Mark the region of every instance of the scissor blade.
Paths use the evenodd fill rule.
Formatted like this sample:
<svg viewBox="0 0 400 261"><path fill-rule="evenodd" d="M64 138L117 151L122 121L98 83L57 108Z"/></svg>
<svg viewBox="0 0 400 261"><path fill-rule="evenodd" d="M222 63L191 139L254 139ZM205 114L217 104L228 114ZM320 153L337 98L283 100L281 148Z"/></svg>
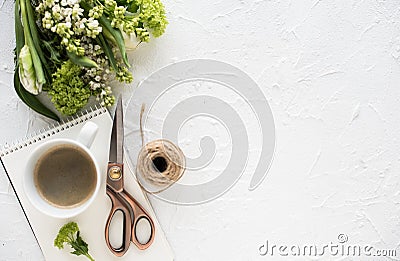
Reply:
<svg viewBox="0 0 400 261"><path fill-rule="evenodd" d="M123 115L122 100L121 95L118 99L117 105L114 117L111 138L109 156L109 160L110 162L119 163L123 163L123 141L124 137L123 120Z"/></svg>

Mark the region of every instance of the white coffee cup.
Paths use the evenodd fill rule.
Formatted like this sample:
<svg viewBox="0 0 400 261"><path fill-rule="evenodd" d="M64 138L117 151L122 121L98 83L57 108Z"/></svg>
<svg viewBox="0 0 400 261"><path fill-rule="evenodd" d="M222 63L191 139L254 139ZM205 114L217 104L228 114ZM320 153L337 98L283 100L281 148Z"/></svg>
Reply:
<svg viewBox="0 0 400 261"><path fill-rule="evenodd" d="M36 148L28 159L23 179L24 190L26 195L34 207L43 213L50 216L58 218L68 218L73 217L81 213L89 207L89 206L94 200L99 190L101 181L101 177L98 164L90 149L98 130L98 126L92 122L87 122L81 130L76 140L70 139L62 139L64 138L50 140L45 142ZM94 191L88 199L75 207L67 208L63 208L52 205L41 197L35 185L34 178L34 173L36 165L41 157L43 155L51 149L61 145L73 145L78 147L88 154L95 167L96 171L96 183Z"/></svg>

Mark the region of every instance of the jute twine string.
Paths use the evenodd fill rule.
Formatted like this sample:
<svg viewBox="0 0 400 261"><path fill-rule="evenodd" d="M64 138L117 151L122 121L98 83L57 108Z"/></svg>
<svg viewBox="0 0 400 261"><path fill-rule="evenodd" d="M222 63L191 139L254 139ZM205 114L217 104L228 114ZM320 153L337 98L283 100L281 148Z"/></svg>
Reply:
<svg viewBox="0 0 400 261"><path fill-rule="evenodd" d="M143 146L144 142L144 136L142 126L142 118L145 107L143 103L141 110L140 117L140 130L142 142L142 148L138 155L136 170L136 175L140 175L139 180L143 179L150 184L158 188L151 191L143 184L140 185L147 191L153 193L162 192L180 179L184 173L185 167L185 158L183 153L180 148L170 141L165 139L160 139L152 141ZM162 164L161 168L154 163L158 160L161 160Z"/></svg>

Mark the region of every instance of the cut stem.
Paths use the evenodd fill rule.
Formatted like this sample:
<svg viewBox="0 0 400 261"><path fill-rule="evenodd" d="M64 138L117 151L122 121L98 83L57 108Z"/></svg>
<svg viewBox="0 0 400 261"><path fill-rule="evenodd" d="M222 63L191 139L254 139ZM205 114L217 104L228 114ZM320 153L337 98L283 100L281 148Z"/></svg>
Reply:
<svg viewBox="0 0 400 261"><path fill-rule="evenodd" d="M93 257L90 257L92 256L88 253L84 255L90 260L93 261L95 261Z"/></svg>

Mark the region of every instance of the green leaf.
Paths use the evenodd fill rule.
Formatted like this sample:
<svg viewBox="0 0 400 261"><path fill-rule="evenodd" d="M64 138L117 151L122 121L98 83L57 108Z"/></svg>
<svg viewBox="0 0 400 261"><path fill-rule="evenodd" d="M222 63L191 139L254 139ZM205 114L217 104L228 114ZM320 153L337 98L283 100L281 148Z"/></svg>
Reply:
<svg viewBox="0 0 400 261"><path fill-rule="evenodd" d="M16 46L16 61L18 61L18 59L20 51L24 45L24 33L22 24L21 20L20 11L20 4L19 0L16 0L15 5L15 17L14 15L15 21L15 26Z"/></svg>
<svg viewBox="0 0 400 261"><path fill-rule="evenodd" d="M131 2L128 7L127 10L128 12L135 13L138 11L139 7L135 2Z"/></svg>
<svg viewBox="0 0 400 261"><path fill-rule="evenodd" d="M35 22L36 20L33 10L32 6L29 0L26 0L26 9L28 17L29 23L29 29L32 37L32 41L34 48L35 48L40 60L46 74L46 80L49 80L51 77L51 71L48 64L49 63L46 59L42 49L41 42L42 42L39 36L37 26Z"/></svg>
<svg viewBox="0 0 400 261"><path fill-rule="evenodd" d="M76 240L77 244L81 245L80 246L80 249L85 252L88 252L88 245L83 239L80 235L80 231L78 231Z"/></svg>
<svg viewBox="0 0 400 261"><path fill-rule="evenodd" d="M33 63L35 70L37 80L40 84L44 84L47 82L46 81L43 69L42 64L37 51L33 43L32 34L29 27L30 23L35 23L35 21L29 20L29 17L27 13L28 12L27 8L31 5L29 1L27 0L20 0L21 14L22 17L25 40L25 44L29 46L30 51L32 58Z"/></svg>
<svg viewBox="0 0 400 261"><path fill-rule="evenodd" d="M49 59L54 63L52 64L62 64L61 57L60 53L51 45L55 43L53 43L43 40L42 39L42 43L44 47L50 55Z"/></svg>
<svg viewBox="0 0 400 261"><path fill-rule="evenodd" d="M99 18L99 21L102 26L103 26L103 30L105 29L109 31L114 38L119 49L123 60L126 66L129 67L130 67L129 61L128 60L126 51L125 46L125 42L121 32L119 29L116 29L111 26L111 24L108 19L105 18L104 13L103 16Z"/></svg>
<svg viewBox="0 0 400 261"><path fill-rule="evenodd" d="M53 112L42 104L37 98L37 97L31 94L24 89L20 82L19 77L19 69L18 60L17 58L17 63L15 68L14 77L14 87L17 94L24 103L33 110L40 114L44 116L52 119L58 121L60 120L58 116ZM20 53L21 50L24 45L24 34L23 27L21 22L20 9L20 0L17 0L15 4L15 23L16 45L16 57L18 58Z"/></svg>
<svg viewBox="0 0 400 261"><path fill-rule="evenodd" d="M76 235L76 239L74 241L70 242L71 247L75 250L69 253L79 256L80 255L90 256L88 252L89 251L88 246L88 244L84 241L80 235L80 231L78 231Z"/></svg>
<svg viewBox="0 0 400 261"><path fill-rule="evenodd" d="M60 121L59 117L52 111L46 107L39 101L37 97L31 94L24 89L20 82L19 77L18 70L19 72L19 66L17 65L15 69L14 76L14 87L17 94L24 103L33 110L38 113L44 116L52 119L58 121Z"/></svg>
<svg viewBox="0 0 400 261"><path fill-rule="evenodd" d="M98 39L98 43L102 48L104 52L108 58L111 65L115 72L119 71L118 70L117 63L111 48L109 44L105 39L105 38L102 33L101 34L100 33L96 39L97 41Z"/></svg>
<svg viewBox="0 0 400 261"><path fill-rule="evenodd" d="M79 56L74 53L70 52L67 52L67 54L71 61L77 65L89 68L98 68L98 64L89 58L85 56Z"/></svg>

